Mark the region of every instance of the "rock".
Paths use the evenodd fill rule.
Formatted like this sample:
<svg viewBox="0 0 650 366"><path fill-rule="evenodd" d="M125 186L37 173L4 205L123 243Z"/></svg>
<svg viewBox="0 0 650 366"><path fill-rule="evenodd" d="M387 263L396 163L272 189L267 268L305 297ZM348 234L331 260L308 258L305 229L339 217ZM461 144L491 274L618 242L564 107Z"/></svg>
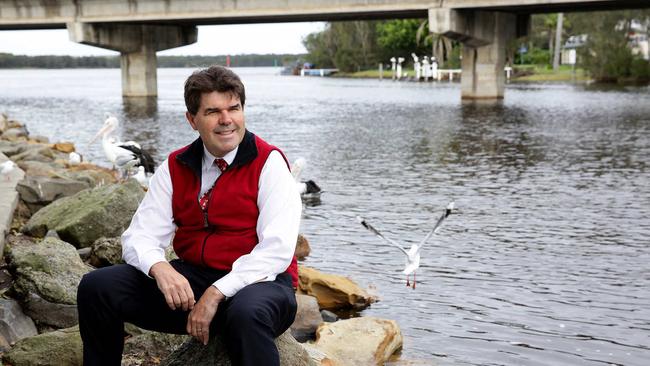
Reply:
<svg viewBox="0 0 650 366"><path fill-rule="evenodd" d="M339 320L338 316L334 313L328 310L323 309L323 310L320 311L320 313L324 322L334 322Z"/></svg>
<svg viewBox="0 0 650 366"><path fill-rule="evenodd" d="M86 190L79 192L73 196L60 199L43 208L33 215L23 228L23 232L31 236L42 237L50 229L55 230L62 239L78 248L90 246L100 237L115 237L120 235L128 226L132 217L144 195L144 192L136 180L130 180L124 184L114 184Z"/></svg>
<svg viewBox="0 0 650 366"><path fill-rule="evenodd" d="M369 317L359 317L340 321L333 323L324 323L317 329L315 347L338 360L344 361L344 365L383 365L390 357L394 353L402 347L402 336L396 321Z"/></svg>
<svg viewBox="0 0 650 366"><path fill-rule="evenodd" d="M10 236L7 251L7 260L14 279L12 288L18 299L23 304L24 312L38 323L61 328L77 324L76 299L77 287L83 275L91 270L81 260L75 248L71 245L55 238L49 237L38 243L25 236Z"/></svg>
<svg viewBox="0 0 650 366"><path fill-rule="evenodd" d="M36 135L32 135L28 137L30 142L43 143L49 143L49 138L44 136Z"/></svg>
<svg viewBox="0 0 650 366"><path fill-rule="evenodd" d="M316 330L323 321L320 313L317 299L312 296L300 294L296 294L297 306L297 311L294 323L290 326L291 333L300 343L308 340L313 339Z"/></svg>
<svg viewBox="0 0 650 366"><path fill-rule="evenodd" d="M372 297L364 290L359 287L355 282L348 278L341 276L323 273L311 268L303 266L299 266L299 287L301 291L309 295L316 297L321 308L330 309L339 309L346 308L363 309L369 305L377 299Z"/></svg>
<svg viewBox="0 0 650 366"><path fill-rule="evenodd" d="M0 140L0 152L4 154L9 157L10 157L19 153L24 150L24 143L8 141L4 140Z"/></svg>
<svg viewBox="0 0 650 366"><path fill-rule="evenodd" d="M18 166L25 171L26 176L31 177L51 177L57 174L63 169L63 165L59 164L55 162L47 162L27 160L22 160L17 163Z"/></svg>
<svg viewBox="0 0 650 366"><path fill-rule="evenodd" d="M12 156L12 160L16 161L17 163L23 161L29 161L52 162L59 157L63 153L58 153L51 149L45 145L39 144L32 144L30 145L26 145L24 149L19 153Z"/></svg>
<svg viewBox="0 0 650 366"><path fill-rule="evenodd" d="M51 145L51 148L64 153L68 153L73 152L75 151L75 147L73 143L69 142L59 142Z"/></svg>
<svg viewBox="0 0 650 366"><path fill-rule="evenodd" d="M90 183L86 182L56 178L41 177L28 177L19 182L16 188L21 198L29 208L32 214L56 200L65 197L71 196L85 189L92 187Z"/></svg>
<svg viewBox="0 0 650 366"><path fill-rule="evenodd" d="M325 366L340 366L344 365L344 363L333 358L317 348L312 344L307 343L303 343L302 345L308 353L312 361L316 363L316 365Z"/></svg>
<svg viewBox="0 0 650 366"><path fill-rule="evenodd" d="M229 366L231 363L220 337L214 336L210 338L208 346L203 346L203 344L193 338L186 342L161 363L161 366L184 366L188 365L197 366ZM310 358L306 350L287 331L276 339L275 342L280 354L280 366L307 366L316 365Z"/></svg>
<svg viewBox="0 0 650 366"><path fill-rule="evenodd" d="M132 335L125 342L122 360L122 366L137 365L155 365L168 356L190 338L188 335L181 335L161 333L144 330L131 325L127 325L126 332ZM137 331L133 332L134 328Z"/></svg>
<svg viewBox="0 0 650 366"><path fill-rule="evenodd" d="M300 260L302 260L308 256L309 256L310 252L310 248L309 243L305 236L303 234L299 234L297 240L297 242L295 252L295 256Z"/></svg>
<svg viewBox="0 0 650 366"><path fill-rule="evenodd" d="M8 117L3 113L1 114L0 115L0 136L8 127Z"/></svg>
<svg viewBox="0 0 650 366"><path fill-rule="evenodd" d="M122 249L120 237L114 238L105 238L103 237L98 239L93 243L90 255L88 259L89 264L97 268L113 265L113 264L124 263L122 259Z"/></svg>
<svg viewBox="0 0 650 366"><path fill-rule="evenodd" d="M29 134L26 128L22 127L9 127L3 131L2 136L3 138L11 140L14 140L20 137L27 137Z"/></svg>
<svg viewBox="0 0 650 366"><path fill-rule="evenodd" d="M9 345L21 339L37 335L38 333L33 321L24 314L19 304L15 300L0 298L0 351L4 351L8 348L4 348L1 346L5 344Z"/></svg>
<svg viewBox="0 0 650 366"><path fill-rule="evenodd" d="M31 337L18 341L12 349L4 353L2 357L3 362L8 365L19 366L67 365L66 366L83 365L82 343L78 327L72 327Z"/></svg>
<svg viewBox="0 0 650 366"><path fill-rule="evenodd" d="M77 250L78 253L80 257L84 262L88 260L91 254L92 250L92 248L90 247L85 247L87 248L82 248Z"/></svg>

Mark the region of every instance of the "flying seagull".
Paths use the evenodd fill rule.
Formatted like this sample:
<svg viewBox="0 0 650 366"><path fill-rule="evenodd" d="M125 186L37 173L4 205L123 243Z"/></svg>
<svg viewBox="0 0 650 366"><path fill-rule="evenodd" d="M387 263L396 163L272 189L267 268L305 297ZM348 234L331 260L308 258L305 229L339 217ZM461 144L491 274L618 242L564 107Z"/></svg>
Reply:
<svg viewBox="0 0 650 366"><path fill-rule="evenodd" d="M422 241L417 244L413 244L407 252L401 245L385 236L359 216L357 216L357 220L368 230L375 234L377 236L398 249L406 255L406 265L403 272L407 277L407 286L411 286L409 280L410 275L413 274L413 279L412 288L415 289L416 285L416 278L415 271L419 268L420 260L420 251L422 247L430 238L433 234L438 232L442 223L451 213L454 207L454 203L452 200L448 205L437 221L435 225L431 231L429 231Z"/></svg>

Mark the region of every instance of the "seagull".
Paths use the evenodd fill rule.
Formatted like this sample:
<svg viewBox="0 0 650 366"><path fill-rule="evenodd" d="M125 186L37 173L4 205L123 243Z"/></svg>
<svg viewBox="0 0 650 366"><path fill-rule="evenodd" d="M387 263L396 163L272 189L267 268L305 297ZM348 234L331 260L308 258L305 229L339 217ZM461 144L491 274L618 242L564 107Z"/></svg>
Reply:
<svg viewBox="0 0 650 366"><path fill-rule="evenodd" d="M139 166L138 169L137 173L133 175L133 177L143 188L148 189L149 183L149 179L146 174L145 172L145 168L143 166Z"/></svg>
<svg viewBox="0 0 650 366"><path fill-rule="evenodd" d="M300 181L300 176L306 164L306 159L301 157L295 160L291 167L291 172L293 176L296 183L297 188L303 200L319 199L322 192L321 188L312 180L304 181Z"/></svg>
<svg viewBox="0 0 650 366"><path fill-rule="evenodd" d="M80 164L82 160L82 156L79 154L75 152L70 152L69 155L69 162L68 160L69 165L76 165Z"/></svg>
<svg viewBox="0 0 650 366"><path fill-rule="evenodd" d="M113 116L107 113L107 117L102 127L89 143L94 142L98 137L102 136L102 146L107 159L112 163L114 168L117 167L128 175L129 169L135 166L143 166L146 173L154 173L155 162L149 153L141 148L139 144L133 141L122 142L111 134L119 127L119 121Z"/></svg>
<svg viewBox="0 0 650 366"><path fill-rule="evenodd" d="M9 160L8 160L0 164L0 175L5 175L6 177L6 181L10 181L10 175L13 170L17 168L17 166L13 161Z"/></svg>
<svg viewBox="0 0 650 366"><path fill-rule="evenodd" d="M420 251L422 247L429 239L433 234L438 232L442 223L451 213L454 207L454 203L452 200L448 205L437 221L433 228L424 238L420 243L412 245L408 251L404 249L401 245L383 235L376 229L359 216L357 216L357 220L367 229L383 240L397 248L405 254L406 258L406 265L403 272L407 277L406 285L410 287L409 277L412 272L413 276L413 281L412 288L415 289L416 285L416 280L415 271L419 268L420 260Z"/></svg>

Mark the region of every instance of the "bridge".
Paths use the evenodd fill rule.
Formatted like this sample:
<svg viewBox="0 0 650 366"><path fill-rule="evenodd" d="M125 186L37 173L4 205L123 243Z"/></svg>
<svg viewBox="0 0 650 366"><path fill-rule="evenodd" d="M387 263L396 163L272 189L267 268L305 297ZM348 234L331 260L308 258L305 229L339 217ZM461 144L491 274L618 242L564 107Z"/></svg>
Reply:
<svg viewBox="0 0 650 366"><path fill-rule="evenodd" d="M607 10L650 7L650 0L404 0L400 1L378 0L190 0L182 1L160 0L22 0L0 2L0 30L67 28L71 39L76 42L118 51L121 55L122 89L124 97L157 96L156 51L192 44L197 40L197 25L323 21L428 17L431 30L463 43L461 96L465 99L496 99L504 97L505 46L510 39L528 34L531 13Z"/></svg>

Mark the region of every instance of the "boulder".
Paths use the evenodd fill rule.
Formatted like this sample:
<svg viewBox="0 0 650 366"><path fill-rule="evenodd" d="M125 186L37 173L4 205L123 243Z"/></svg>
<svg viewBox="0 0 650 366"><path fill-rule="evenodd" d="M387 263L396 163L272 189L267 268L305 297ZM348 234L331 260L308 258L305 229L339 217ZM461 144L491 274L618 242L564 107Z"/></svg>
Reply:
<svg viewBox="0 0 650 366"><path fill-rule="evenodd" d="M29 134L26 128L22 127L9 127L3 131L2 136L5 139L11 140L15 140L20 137L27 137Z"/></svg>
<svg viewBox="0 0 650 366"><path fill-rule="evenodd" d="M371 317L359 317L331 323L324 323L317 329L315 347L337 360L342 361L344 365L382 365L398 350L402 347L402 336L399 327L395 321Z"/></svg>
<svg viewBox="0 0 650 366"><path fill-rule="evenodd" d="M15 300L0 298L0 351L4 351L8 349L8 346L21 339L37 335L38 333L34 323L31 319L24 314L19 304Z"/></svg>
<svg viewBox="0 0 650 366"><path fill-rule="evenodd" d="M79 248L90 246L100 237L115 237L120 235L128 226L132 217L144 195L144 192L136 180L130 180L123 184L114 184L81 191L73 196L60 199L43 208L33 215L23 228L23 232L32 236L43 237L49 229L55 230L61 239Z"/></svg>
<svg viewBox="0 0 650 366"><path fill-rule="evenodd" d="M131 325L127 323L125 331L131 335L125 342L122 360L122 366L156 365L160 363L160 360L166 358L175 350L190 338L188 335L179 335L162 333L144 330Z"/></svg>
<svg viewBox="0 0 650 366"><path fill-rule="evenodd" d="M20 366L34 366L53 365L80 366L83 364L82 343L78 327L63 329L23 339L19 341L8 351L3 354L2 359L5 365Z"/></svg>
<svg viewBox="0 0 650 366"><path fill-rule="evenodd" d="M28 141L38 143L49 143L49 138L45 136L37 135L30 135Z"/></svg>
<svg viewBox="0 0 650 366"><path fill-rule="evenodd" d="M59 142L51 145L51 148L64 153L68 153L73 152L75 151L75 147L73 143L69 142Z"/></svg>
<svg viewBox="0 0 650 366"><path fill-rule="evenodd" d="M0 115L0 136L8 127L8 117L3 113L1 114Z"/></svg>
<svg viewBox="0 0 650 366"><path fill-rule="evenodd" d="M309 256L311 250L310 247L309 243L305 236L303 234L299 234L297 240L296 248L295 251L295 255L297 259L302 260Z"/></svg>
<svg viewBox="0 0 650 366"><path fill-rule="evenodd" d="M47 162L27 160L22 160L17 163L18 166L25 171L25 175L29 177L50 177L54 175L56 171L59 171L63 169L63 165L59 164L55 162Z"/></svg>
<svg viewBox="0 0 650 366"><path fill-rule="evenodd" d="M303 342L313 338L316 330L323 321L322 317L320 313L317 299L312 296L300 294L296 294L297 306L297 313L294 322L290 327L292 335L299 341Z"/></svg>
<svg viewBox="0 0 650 366"><path fill-rule="evenodd" d="M54 162L56 158L60 158L62 153L57 152L49 148L48 146L40 144L25 144L24 148L21 152L17 154L12 156L12 160L16 161L17 163L23 161L31 161L50 162Z"/></svg>
<svg viewBox="0 0 650 366"><path fill-rule="evenodd" d="M105 238L103 237L98 239L93 243L90 255L88 259L88 263L97 268L109 266L114 264L123 263L122 256L122 249L120 237L114 238Z"/></svg>
<svg viewBox="0 0 650 366"><path fill-rule="evenodd" d="M83 275L92 269L82 262L76 250L72 245L52 237L45 238L42 242L38 243L30 238L23 236L10 236L7 251L7 261L14 278L12 288L18 299L23 304L24 312L41 325L47 325L60 328L77 324L76 299L77 287Z"/></svg>
<svg viewBox="0 0 650 366"><path fill-rule="evenodd" d="M231 363L224 345L219 336L212 336L207 346L192 338L175 351L166 359L161 364L161 366L184 366L188 365L197 366L230 366ZM275 342L280 354L280 366L309 366L316 365L311 359L306 351L290 334L290 332L285 332L275 340Z"/></svg>
<svg viewBox="0 0 650 366"><path fill-rule="evenodd" d="M21 198L29 208L32 214L54 201L63 197L68 197L93 186L89 183L84 181L79 181L56 178L51 178L43 176L36 176L34 177L27 177L17 184L16 188Z"/></svg>
<svg viewBox="0 0 650 366"><path fill-rule="evenodd" d="M346 308L361 309L365 308L377 299L370 295L349 278L341 276L323 273L311 268L303 266L299 266L299 289L304 293L316 297L321 308L328 309L341 309Z"/></svg>
<svg viewBox="0 0 650 366"><path fill-rule="evenodd" d="M339 320L338 316L334 313L328 310L323 309L323 310L320 311L320 313L324 322L334 322Z"/></svg>

